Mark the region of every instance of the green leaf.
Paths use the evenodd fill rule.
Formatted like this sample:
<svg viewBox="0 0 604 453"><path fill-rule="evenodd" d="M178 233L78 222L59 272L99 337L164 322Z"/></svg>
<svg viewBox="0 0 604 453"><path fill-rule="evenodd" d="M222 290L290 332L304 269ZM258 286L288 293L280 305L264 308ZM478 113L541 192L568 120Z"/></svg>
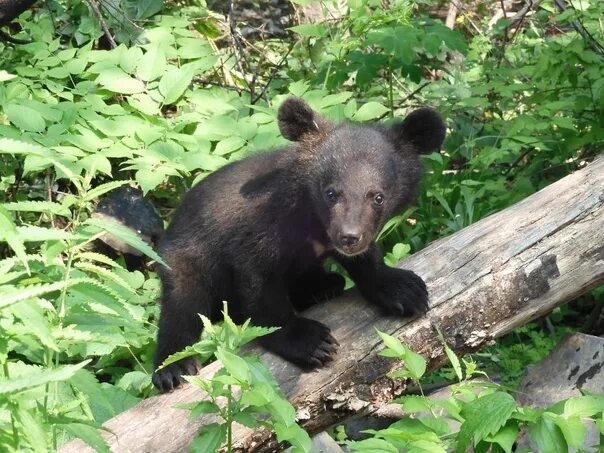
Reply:
<svg viewBox="0 0 604 453"><path fill-rule="evenodd" d="M463 379L463 372L460 363L459 359L450 347L449 347L441 333L439 332L440 337L445 350L445 352L450 361L458 379L461 382Z"/></svg>
<svg viewBox="0 0 604 453"><path fill-rule="evenodd" d="M241 411L234 414L232 420L242 425L253 429L257 428L260 424L260 422L254 418L254 413L247 409Z"/></svg>
<svg viewBox="0 0 604 453"><path fill-rule="evenodd" d="M295 417L296 413L295 409L291 403L284 398L275 398L269 403L268 407L274 421L288 427L295 425Z"/></svg>
<svg viewBox="0 0 604 453"><path fill-rule="evenodd" d="M412 379L419 380L423 376L426 370L426 360L419 354L413 351L406 347L407 351L405 356L404 361L406 368L410 371Z"/></svg>
<svg viewBox="0 0 604 453"><path fill-rule="evenodd" d="M222 140L217 144L215 149L212 154L216 155L223 156L231 153L239 149L245 145L245 140L240 137L235 136Z"/></svg>
<svg viewBox="0 0 604 453"><path fill-rule="evenodd" d="M0 70L0 82L4 82L15 78L17 77L17 75L8 73L6 70Z"/></svg>
<svg viewBox="0 0 604 453"><path fill-rule="evenodd" d="M59 425L64 429L70 433L75 437L79 438L83 441L98 453L110 453L110 449L107 443L99 433L95 427L82 423L70 423Z"/></svg>
<svg viewBox="0 0 604 453"><path fill-rule="evenodd" d="M399 450L390 443L382 439L374 438L371 438L356 442L348 441L347 440L346 445L349 446L352 451L357 451L371 453L398 453Z"/></svg>
<svg viewBox="0 0 604 453"><path fill-rule="evenodd" d="M293 31L298 34L302 36L309 37L316 37L320 38L326 36L328 32L327 27L323 24L303 24L295 26L289 28L289 30Z"/></svg>
<svg viewBox="0 0 604 453"><path fill-rule="evenodd" d="M116 68L110 68L100 72L96 82L104 88L115 93L126 94L132 94L139 93L145 90L145 83L130 76L120 69Z"/></svg>
<svg viewBox="0 0 604 453"><path fill-rule="evenodd" d="M0 241L5 240L23 265L28 273L30 272L29 266L26 253L23 239L20 236L14 224L11 216L7 210L0 206ZM0 308L4 305L0 300Z"/></svg>
<svg viewBox="0 0 604 453"><path fill-rule="evenodd" d="M405 451L408 453L446 453L446 450L440 442L430 441L432 440L419 439L421 440L410 441Z"/></svg>
<svg viewBox="0 0 604 453"><path fill-rule="evenodd" d="M601 436L604 436L604 416L603 416L599 419L595 420L595 423L599 430Z"/></svg>
<svg viewBox="0 0 604 453"><path fill-rule="evenodd" d="M460 429L458 436L457 453L465 453L470 445L473 438L475 444L481 441L488 435L493 435L497 433L502 426L504 426L516 408L516 403L512 396L503 392L496 392L481 397L467 403L462 412L465 420Z"/></svg>
<svg viewBox="0 0 604 453"><path fill-rule="evenodd" d="M540 452L553 453L568 453L568 446L564 436L559 428L552 419L546 413L535 423L528 426L530 436L536 444Z"/></svg>
<svg viewBox="0 0 604 453"><path fill-rule="evenodd" d="M359 108L353 117L353 120L361 122L370 120L378 118L382 116L390 110L381 104L377 102L368 102Z"/></svg>
<svg viewBox="0 0 604 453"><path fill-rule="evenodd" d="M8 138L0 138L0 153L13 154L26 154L24 155L32 154L36 155L43 156L48 154L48 149L39 145L35 144L28 143L24 141L16 140Z"/></svg>
<svg viewBox="0 0 604 453"><path fill-rule="evenodd" d="M144 81L151 81L160 77L164 74L166 66L166 57L160 43L152 44L147 51L139 61L137 66L136 73L138 78Z"/></svg>
<svg viewBox="0 0 604 453"><path fill-rule="evenodd" d="M166 177L166 173L160 169L150 170L152 169L140 169L135 173L135 178L141 188L145 194L154 189L163 182Z"/></svg>
<svg viewBox="0 0 604 453"><path fill-rule="evenodd" d="M17 230L21 239L25 242L36 242L56 240L69 240L76 239L77 235L73 234L72 232L55 228L47 228L31 225L17 226Z"/></svg>
<svg viewBox="0 0 604 453"><path fill-rule="evenodd" d="M568 417L576 416L583 417L591 417L604 411L604 396L592 395L584 395L570 398L565 402L563 416Z"/></svg>
<svg viewBox="0 0 604 453"><path fill-rule="evenodd" d="M394 352L398 358L403 359L406 353L406 350L401 341L394 337L390 335L380 331L376 329L377 333L381 338L387 348Z"/></svg>
<svg viewBox="0 0 604 453"><path fill-rule="evenodd" d="M92 360L88 359L75 365L68 365L52 369L42 368L34 372L31 372L26 376L14 378L8 381L4 381L0 382L0 396L6 396L34 388L50 382L63 381L68 379L74 375L77 371L87 365Z"/></svg>
<svg viewBox="0 0 604 453"><path fill-rule="evenodd" d="M39 452L44 453L52 450L48 442L48 437L45 428L40 420L34 416L35 411L27 410L20 406L17 413L17 418L22 427L22 432L35 452Z"/></svg>
<svg viewBox="0 0 604 453"><path fill-rule="evenodd" d="M17 127L26 131L35 132L42 132L46 129L46 124L41 114L37 111L29 107L20 105L10 104L5 106L4 111L11 122Z"/></svg>
<svg viewBox="0 0 604 453"><path fill-rule="evenodd" d="M336 94L327 95L321 99L320 104L321 110L331 106L343 104L352 97L353 93L345 91L344 92L340 92Z"/></svg>
<svg viewBox="0 0 604 453"><path fill-rule="evenodd" d="M266 406L268 404L276 397L275 391L273 389L271 385L260 383L250 390L246 390L242 392L241 400L240 401L242 405L248 405L258 407Z"/></svg>
<svg viewBox="0 0 604 453"><path fill-rule="evenodd" d="M83 262L74 264L76 268L83 270L96 275L103 279L111 281L115 283L129 292L136 295L136 291L124 280L116 273L103 267L91 263Z"/></svg>
<svg viewBox="0 0 604 453"><path fill-rule="evenodd" d="M222 364L231 376L232 376L240 382L249 383L251 375L246 361L240 357L219 346L216 352L216 357Z"/></svg>
<svg viewBox="0 0 604 453"><path fill-rule="evenodd" d="M564 417L551 414L552 419L560 429L569 446L575 448L579 448L583 443L587 432L587 428L578 416L574 416L566 418Z"/></svg>
<svg viewBox="0 0 604 453"><path fill-rule="evenodd" d="M312 442L308 434L301 427L294 423L290 424L284 424L276 422L273 426L273 428L279 442L288 441L292 446L292 453L306 453L312 451Z"/></svg>
<svg viewBox="0 0 604 453"><path fill-rule="evenodd" d="M140 238L135 231L110 218L93 217L86 220L85 224L91 225L112 235L164 266L169 267L165 262L153 249L153 248Z"/></svg>
<svg viewBox="0 0 604 453"><path fill-rule="evenodd" d="M85 198L84 196L84 201L90 201L101 196L102 195L108 192L131 182L130 180L124 180L120 181L112 181L99 185L92 189L87 192Z"/></svg>
<svg viewBox="0 0 604 453"><path fill-rule="evenodd" d="M200 435L194 439L191 446L191 450L197 453L216 453L225 440L227 431L227 424L220 424L213 423L202 427L200 431Z"/></svg>
<svg viewBox="0 0 604 453"><path fill-rule="evenodd" d="M70 217L71 213L69 209L61 204L49 201L32 201L23 201L7 203L0 205L3 208L9 211L38 212L49 213L66 217Z"/></svg>
<svg viewBox="0 0 604 453"><path fill-rule="evenodd" d="M200 402L183 403L175 405L176 408L190 410L189 418L194 419L198 418L204 414L213 413L220 414L220 408L214 403L210 401L198 401Z"/></svg>
<svg viewBox="0 0 604 453"><path fill-rule="evenodd" d="M430 410L431 404L430 400L422 396L410 395L409 396L405 396L395 399L394 402L402 404L403 408L403 411L407 414L426 412Z"/></svg>
<svg viewBox="0 0 604 453"><path fill-rule="evenodd" d="M519 430L518 424L514 421L510 421L501 429L494 435L485 437L485 440L491 443L496 443L507 453L511 453L515 442L517 438Z"/></svg>
<svg viewBox="0 0 604 453"><path fill-rule="evenodd" d="M163 104L173 104L178 100L189 86L195 72L195 68L190 65L186 65L180 68L172 67L168 69L159 82L159 91L163 96Z"/></svg>

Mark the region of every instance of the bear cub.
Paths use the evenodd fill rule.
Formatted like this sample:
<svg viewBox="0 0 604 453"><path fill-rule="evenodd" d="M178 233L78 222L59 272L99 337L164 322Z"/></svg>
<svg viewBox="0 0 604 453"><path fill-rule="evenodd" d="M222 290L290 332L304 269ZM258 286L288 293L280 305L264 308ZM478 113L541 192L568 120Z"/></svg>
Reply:
<svg viewBox="0 0 604 453"><path fill-rule="evenodd" d="M322 262L328 255L339 261L348 272L365 299L390 314L409 316L427 311L428 295L424 281L411 271L387 267L375 243L376 236L386 221L413 200L421 175L420 154L439 149L445 137L446 128L439 114L429 108L414 110L401 122L392 126L342 123L335 124L319 116L302 99L288 98L278 110L279 129L285 138L294 142L292 146L270 152L260 153L230 164L211 174L187 193L159 245L159 252L171 268L159 267L162 295L155 366L159 366L168 356L199 340L202 327L198 312L215 321L221 319L222 301L227 301L230 314L237 323L250 318L255 325L281 327L278 331L259 340L265 348L305 369L323 366L331 359L338 345L327 326L317 321L299 316L298 312L318 301L339 295L344 289L344 278L323 269ZM171 390L180 384L182 374L196 374L198 363L193 359L184 359L153 373L153 383L161 391Z"/></svg>

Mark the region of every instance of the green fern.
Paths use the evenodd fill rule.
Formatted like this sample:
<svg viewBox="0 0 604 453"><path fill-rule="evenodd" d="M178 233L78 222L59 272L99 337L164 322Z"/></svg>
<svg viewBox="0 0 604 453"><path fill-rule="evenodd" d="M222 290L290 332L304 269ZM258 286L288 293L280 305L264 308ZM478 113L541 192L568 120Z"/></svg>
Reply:
<svg viewBox="0 0 604 453"><path fill-rule="evenodd" d="M37 212L48 213L65 217L71 217L71 211L65 206L56 202L46 201L20 201L16 202L6 203L1 205L5 210L12 211Z"/></svg>
<svg viewBox="0 0 604 453"><path fill-rule="evenodd" d="M107 269L88 262L80 262L75 264L75 267L80 269L94 274L100 277L113 282L122 287L131 293L136 294L136 292L125 280L115 273Z"/></svg>
<svg viewBox="0 0 604 453"><path fill-rule="evenodd" d="M0 287L0 309L4 308L11 305L31 299L43 296L49 293L62 290L79 284L88 283L96 283L93 279L85 278L75 278L52 283L36 284L20 287L8 286Z"/></svg>
<svg viewBox="0 0 604 453"><path fill-rule="evenodd" d="M109 233L159 263L167 267L169 267L162 258L154 251L152 247L139 237L135 231L114 220L106 218L90 218L84 223L96 227Z"/></svg>

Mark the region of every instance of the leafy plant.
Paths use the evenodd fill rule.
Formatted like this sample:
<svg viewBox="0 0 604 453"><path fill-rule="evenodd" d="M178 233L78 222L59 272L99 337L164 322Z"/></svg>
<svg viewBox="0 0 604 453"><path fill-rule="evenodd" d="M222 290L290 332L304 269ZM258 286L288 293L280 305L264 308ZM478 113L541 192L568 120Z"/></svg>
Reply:
<svg viewBox="0 0 604 453"><path fill-rule="evenodd" d="M591 418L602 430L600 421L604 415L604 395L584 395L570 398L545 409L538 409L518 406L514 399L504 387L489 381L468 379L478 373L473 364L459 359L447 345L442 343L460 382L451 388L451 396L445 399L434 399L423 395L419 396L404 396L396 400L408 416L381 430L366 430L372 437L359 441L344 441L352 451L367 452L373 451L396 452L403 450L413 452L443 452L453 451L461 453L471 450L478 452L499 451L510 453L523 428L527 429L531 439L541 452L566 451L570 448L580 448L585 438L586 430L582 420ZM421 387L420 381L426 369L426 363L422 356L412 351L398 339L382 332L378 332L386 347L379 353L384 356L396 358L404 362L403 368L390 374L391 378L410 378Z"/></svg>
<svg viewBox="0 0 604 453"><path fill-rule="evenodd" d="M295 26L288 37L258 40L246 47L247 58L243 58L222 15L209 11L204 2L96 1L118 46L111 49L94 11L82 0L56 0L21 15L15 37L33 40L25 46L0 42L0 389L0 449L47 451L78 435L101 452L105 446L97 431L99 424L152 393L149 374L157 314L158 279L151 269L128 271L120 258L114 259L94 251L94 241L109 230L159 263L162 258L131 232L91 217L97 200L124 183L141 187L167 219L185 191L218 168L255 152L284 145L275 120L275 107L288 95L302 96L319 112L335 120L370 121L401 116L419 104L433 105L447 120L449 132L443 151L425 157L426 179L415 206L387 223L378 241L390 265L431 242L512 204L579 167L601 150L604 143L604 60L600 51L604 2L567 2L567 11L559 12L551 0L543 1L512 33L508 17L489 27L488 4L462 9L453 31L431 17L437 2L350 0L342 16L320 23ZM513 383L528 359L537 360L555 341L529 326L504 340L496 352L486 351L510 372L505 382ZM563 413L552 412L531 422L536 436L567 439L559 424ZM472 374L473 362L462 362L450 372ZM507 424L522 424L515 410L496 436L504 436ZM225 412L226 420L238 411Z"/></svg>
<svg viewBox="0 0 604 453"><path fill-rule="evenodd" d="M204 425L190 447L195 451L216 451L224 444L228 452L233 451L232 427L234 421L250 428L265 427L275 432L279 442L290 442L296 452L310 452L310 439L307 433L296 424L296 410L283 395L276 381L267 367L256 355L240 353L242 346L258 337L272 333L278 329L253 326L247 321L241 326L237 326L228 315L226 302L223 313L224 321L221 325L212 324L208 318L201 316L204 328L200 341L180 352L172 355L165 360L162 367L186 357L198 357L202 363L213 357L223 366L210 380L194 376L184 376L187 381L203 390L210 397L201 401L182 404L177 407L190 410L192 418L205 414L215 414L221 418L223 422Z"/></svg>

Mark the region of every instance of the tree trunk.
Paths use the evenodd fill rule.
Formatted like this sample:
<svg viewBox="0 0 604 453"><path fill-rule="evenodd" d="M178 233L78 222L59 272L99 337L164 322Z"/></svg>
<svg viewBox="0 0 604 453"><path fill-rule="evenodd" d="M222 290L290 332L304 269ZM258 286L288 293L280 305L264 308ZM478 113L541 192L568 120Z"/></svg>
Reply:
<svg viewBox="0 0 604 453"><path fill-rule="evenodd" d="M405 391L405 383L385 378L386 373L400 366L395 360L378 356L381 345L374 327L396 336L427 358L430 370L442 365L447 361L437 333L438 328L458 354L473 351L515 328L551 311L555 307L575 298L604 282L604 155L586 167L512 206L435 243L401 263L401 267L413 270L425 279L431 295L431 307L426 316L413 320L383 317L373 308L362 302L356 292L350 292L338 299L312 308L307 314L326 323L341 345L337 358L326 368L310 373L302 373L294 366L266 352L261 353L262 358L269 364L284 392L297 407L299 421L309 432L315 433L356 413L370 413ZM201 425L208 422L208 417L189 422L188 411L173 408L176 403L193 401L202 398L201 393L189 385L172 393L150 398L104 424L113 433L104 435L115 452L184 452ZM237 446L246 451L274 451L274 442L267 431L253 433L239 426L236 431ZM62 447L61 452L79 452L87 450L79 440ZM210 377L218 368L214 364L202 369L201 376Z"/></svg>

